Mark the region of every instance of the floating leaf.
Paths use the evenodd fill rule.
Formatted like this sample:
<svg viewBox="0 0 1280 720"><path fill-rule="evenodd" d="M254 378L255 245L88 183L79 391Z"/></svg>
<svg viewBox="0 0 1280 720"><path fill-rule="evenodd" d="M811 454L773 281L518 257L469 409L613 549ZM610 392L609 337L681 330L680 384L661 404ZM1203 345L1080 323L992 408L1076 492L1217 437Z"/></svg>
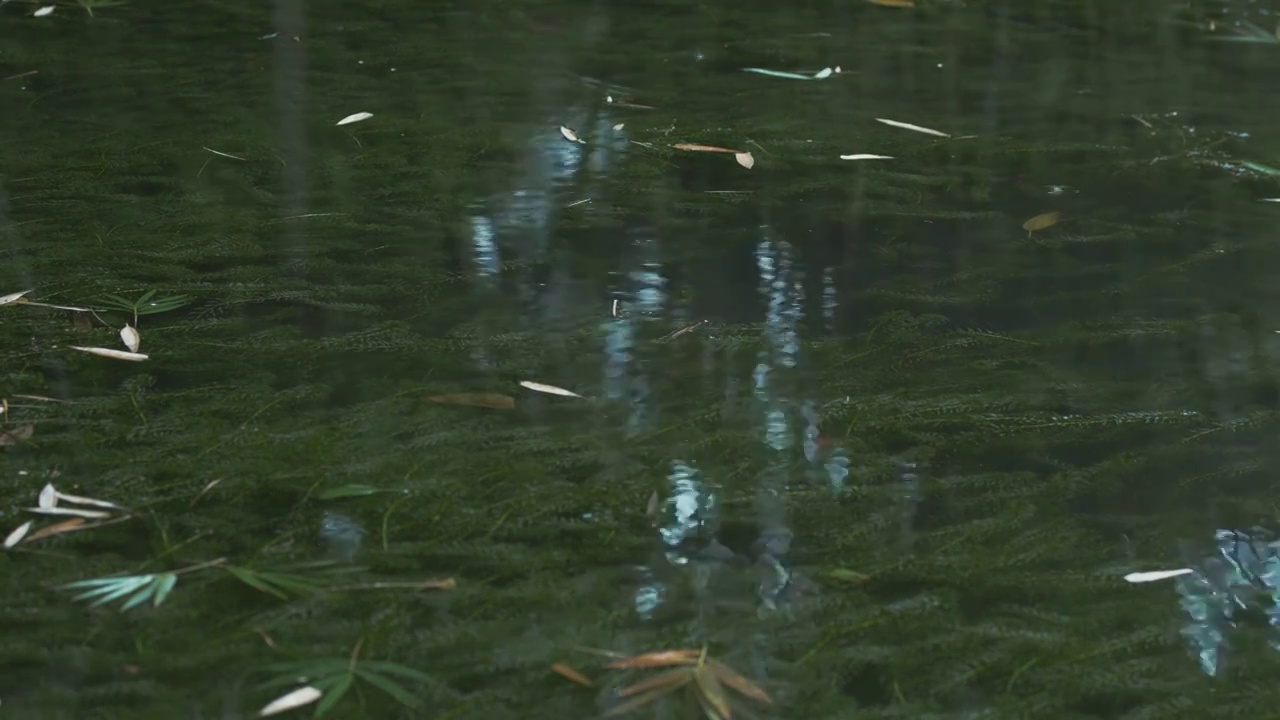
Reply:
<svg viewBox="0 0 1280 720"><path fill-rule="evenodd" d="M675 149L684 151L728 153L737 154L741 151L715 146L687 143L678 143L671 146Z"/></svg>
<svg viewBox="0 0 1280 720"><path fill-rule="evenodd" d="M140 346L140 335L137 330L133 326L126 324L120 331L120 336L124 344L130 352L137 353Z"/></svg>
<svg viewBox="0 0 1280 720"><path fill-rule="evenodd" d="M0 296L0 305L4 305L13 303L17 301L27 294L33 291L30 290L23 291Z"/></svg>
<svg viewBox="0 0 1280 720"><path fill-rule="evenodd" d="M33 521L27 521L20 525L6 536L3 545L3 549L10 549L23 540L33 525Z"/></svg>
<svg viewBox="0 0 1280 720"><path fill-rule="evenodd" d="M110 513L103 511L78 509L76 508L54 507L46 508L37 507L35 508L28 508L27 511L39 514L50 515L70 516L93 519L102 519L111 517Z"/></svg>
<svg viewBox="0 0 1280 720"><path fill-rule="evenodd" d="M71 346L71 349L103 357L138 362L148 360L149 356L145 354L115 350L107 348L95 347Z"/></svg>
<svg viewBox="0 0 1280 720"><path fill-rule="evenodd" d="M1180 568L1182 569L1143 572L1136 572L1128 574L1123 578L1128 582L1133 583L1142 583L1159 581L1193 573L1194 571L1189 568Z"/></svg>
<svg viewBox="0 0 1280 720"><path fill-rule="evenodd" d="M41 491L38 497L38 507L44 509L56 507L58 498L58 494L56 488L49 482Z"/></svg>
<svg viewBox="0 0 1280 720"><path fill-rule="evenodd" d="M270 702L259 711L258 716L263 717L274 715L314 703L322 697L323 693L317 688L304 685Z"/></svg>
<svg viewBox="0 0 1280 720"><path fill-rule="evenodd" d="M754 158L750 152L743 152L735 154L735 160L743 167L750 170L754 165Z"/></svg>
<svg viewBox="0 0 1280 720"><path fill-rule="evenodd" d="M366 496L376 494L383 491L379 488L367 485L357 484L350 484L327 489L317 494L317 497L322 500L329 500L345 498Z"/></svg>
<svg viewBox="0 0 1280 720"><path fill-rule="evenodd" d="M13 428L9 430L0 430L0 448L13 447L23 441L29 440L33 436L34 428L33 424L25 424Z"/></svg>
<svg viewBox="0 0 1280 720"><path fill-rule="evenodd" d="M1022 226L1028 233L1046 229L1058 223L1061 218L1062 213L1054 211L1041 214L1033 217L1024 222Z"/></svg>
<svg viewBox="0 0 1280 720"><path fill-rule="evenodd" d="M828 67L819 71L813 75L813 79L818 80L825 79L831 77L834 73L839 72L839 70Z"/></svg>
<svg viewBox="0 0 1280 720"><path fill-rule="evenodd" d="M32 533L27 537L26 542L31 542L51 536L99 526L102 523L91 525L86 525L85 519L76 517L47 526L41 528Z"/></svg>
<svg viewBox="0 0 1280 720"><path fill-rule="evenodd" d="M947 133L916 125L883 118L876 118L877 121L890 126L913 131L940 137L951 137Z"/></svg>
<svg viewBox="0 0 1280 720"><path fill-rule="evenodd" d="M426 397L426 401L441 404L480 407L494 409L513 409L516 401L511 396L495 393L450 393Z"/></svg>
<svg viewBox="0 0 1280 720"><path fill-rule="evenodd" d="M357 112L343 118L336 123L336 126L340 126L363 121L373 117L373 113L363 112Z"/></svg>
<svg viewBox="0 0 1280 720"><path fill-rule="evenodd" d="M125 510L126 508L108 501L63 493L55 490L55 495L57 499L77 504L89 505L117 510Z"/></svg>
<svg viewBox="0 0 1280 720"><path fill-rule="evenodd" d="M742 68L742 71L757 74L787 79L804 80L814 80L815 76L791 72L777 71L754 67L750 68Z"/></svg>
<svg viewBox="0 0 1280 720"><path fill-rule="evenodd" d="M592 687L593 683L590 679L567 664L558 662L551 665L550 669L557 674L575 683L588 687Z"/></svg>
<svg viewBox="0 0 1280 720"><path fill-rule="evenodd" d="M50 5L38 8L31 14L35 17L45 17L50 15L55 11L55 6Z"/></svg>
<svg viewBox="0 0 1280 720"><path fill-rule="evenodd" d="M624 123L619 123L611 127L615 131L621 131L624 127Z"/></svg>
<svg viewBox="0 0 1280 720"><path fill-rule="evenodd" d="M850 154L848 155L841 155L839 159L846 160L883 160L894 159L893 156L886 156L874 154Z"/></svg>
<svg viewBox="0 0 1280 720"><path fill-rule="evenodd" d="M576 132L569 128L564 126L560 126L560 131L564 138L572 142L581 143L585 142L579 138Z"/></svg>
<svg viewBox="0 0 1280 720"><path fill-rule="evenodd" d="M581 398L582 396L569 390L555 386L545 384L531 381L520 381L519 385L528 389L539 392L561 396Z"/></svg>

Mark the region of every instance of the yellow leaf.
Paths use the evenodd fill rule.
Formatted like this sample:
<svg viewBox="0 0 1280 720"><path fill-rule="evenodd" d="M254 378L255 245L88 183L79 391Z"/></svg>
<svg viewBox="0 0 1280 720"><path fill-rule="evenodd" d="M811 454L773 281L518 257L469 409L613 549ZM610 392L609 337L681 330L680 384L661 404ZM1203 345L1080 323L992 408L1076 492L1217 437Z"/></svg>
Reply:
<svg viewBox="0 0 1280 720"><path fill-rule="evenodd" d="M1041 214L1033 217L1024 222L1022 226L1028 233L1046 229L1058 223L1061 218L1062 213L1054 211Z"/></svg>

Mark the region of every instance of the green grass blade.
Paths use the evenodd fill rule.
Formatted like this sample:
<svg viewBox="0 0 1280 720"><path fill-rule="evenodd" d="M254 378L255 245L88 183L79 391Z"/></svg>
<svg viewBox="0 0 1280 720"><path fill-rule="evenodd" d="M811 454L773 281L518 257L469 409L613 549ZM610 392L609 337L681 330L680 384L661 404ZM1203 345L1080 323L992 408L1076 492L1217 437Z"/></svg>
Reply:
<svg viewBox="0 0 1280 720"><path fill-rule="evenodd" d="M361 667L371 672L395 675L420 683L432 684L436 681L424 672L397 663L382 661L362 661Z"/></svg>
<svg viewBox="0 0 1280 720"><path fill-rule="evenodd" d="M263 580L259 573L245 568L241 568L233 566L224 566L224 569L245 584L264 593L272 595L280 599L284 600L288 599L287 595L280 590L273 587Z"/></svg>

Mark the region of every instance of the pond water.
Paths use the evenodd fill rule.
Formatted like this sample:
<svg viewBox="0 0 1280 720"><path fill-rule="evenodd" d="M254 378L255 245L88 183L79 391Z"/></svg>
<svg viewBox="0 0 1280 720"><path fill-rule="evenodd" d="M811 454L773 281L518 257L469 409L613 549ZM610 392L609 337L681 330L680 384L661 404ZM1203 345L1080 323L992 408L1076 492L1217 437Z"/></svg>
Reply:
<svg viewBox="0 0 1280 720"><path fill-rule="evenodd" d="M1153 1L820 0L800 4L643 2L76 3L0 5L0 422L0 591L0 716L15 718L251 718L280 697L281 717L379 718L1259 718L1275 713L1280 624L1274 432L1280 429L1280 242L1277 4ZM1145 584L1128 574L1184 570Z"/></svg>

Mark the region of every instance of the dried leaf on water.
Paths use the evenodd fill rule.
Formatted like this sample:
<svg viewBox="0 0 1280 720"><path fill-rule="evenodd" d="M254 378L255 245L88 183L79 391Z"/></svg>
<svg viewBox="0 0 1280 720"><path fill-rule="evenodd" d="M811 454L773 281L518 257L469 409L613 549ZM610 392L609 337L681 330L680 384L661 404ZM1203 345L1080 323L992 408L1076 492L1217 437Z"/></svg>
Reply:
<svg viewBox="0 0 1280 720"><path fill-rule="evenodd" d="M590 688L594 685L592 681L580 672L565 663L558 662L551 665L550 669L557 674L573 682Z"/></svg>
<svg viewBox="0 0 1280 720"><path fill-rule="evenodd" d="M908 123L882 118L876 118L877 121L890 126L913 131L945 138L951 135L937 130Z"/></svg>
<svg viewBox="0 0 1280 720"><path fill-rule="evenodd" d="M58 493L52 483L48 483L39 493L37 507L44 509L56 507L58 498Z"/></svg>
<svg viewBox="0 0 1280 720"><path fill-rule="evenodd" d="M8 430L0 430L0 448L4 448L16 446L21 442L28 440L33 436L34 428L32 424L24 424Z"/></svg>
<svg viewBox="0 0 1280 720"><path fill-rule="evenodd" d="M1024 222L1022 226L1028 233L1046 229L1056 224L1061 220L1062 213L1055 211L1040 214L1033 217Z"/></svg>
<svg viewBox="0 0 1280 720"><path fill-rule="evenodd" d="M700 704L707 710L710 717L728 720L732 715L728 697L723 686L710 666L704 664L698 666L694 672L694 678L698 692Z"/></svg>
<svg viewBox="0 0 1280 720"><path fill-rule="evenodd" d="M532 381L520 381L518 384L527 389L543 393L567 397L571 397L582 398L583 396L569 390L555 386L545 384Z"/></svg>
<svg viewBox="0 0 1280 720"><path fill-rule="evenodd" d="M707 659L707 666L715 675L719 681L746 697L767 704L772 704L772 700L764 690L731 668L719 661Z"/></svg>
<svg viewBox="0 0 1280 720"><path fill-rule="evenodd" d="M873 154L850 154L848 155L841 155L839 159L846 160L883 160L894 159L893 156L888 156Z"/></svg>
<svg viewBox="0 0 1280 720"><path fill-rule="evenodd" d="M85 519L76 517L47 526L41 528L32 533L26 538L26 542L31 542L51 536L100 526L102 524L86 525Z"/></svg>
<svg viewBox="0 0 1280 720"><path fill-rule="evenodd" d="M647 653L617 660L605 666L610 669L629 669L663 667L675 665L692 665L697 663L701 655L701 649L676 649Z"/></svg>
<svg viewBox="0 0 1280 720"><path fill-rule="evenodd" d="M95 347L71 346L71 349L103 357L138 362L149 359L149 355L132 352L121 351L107 348Z"/></svg>
<svg viewBox="0 0 1280 720"><path fill-rule="evenodd" d="M108 501L63 493L55 490L55 494L58 499L68 502L117 510L125 510L124 507Z"/></svg>
<svg viewBox="0 0 1280 720"><path fill-rule="evenodd" d="M735 154L735 160L743 167L750 170L754 165L754 158L750 152L743 152Z"/></svg>
<svg viewBox="0 0 1280 720"><path fill-rule="evenodd" d="M321 698L323 694L319 689L309 686L302 686L270 702L259 711L258 717L267 717L308 705L315 702Z"/></svg>
<svg viewBox="0 0 1280 720"><path fill-rule="evenodd" d="M140 333L132 326L126 323L120 331L120 336L124 344L131 353L137 353L140 345Z"/></svg>
<svg viewBox="0 0 1280 720"><path fill-rule="evenodd" d="M426 397L426 401L441 404L488 408L493 409L513 409L516 401L511 396L495 393L451 393Z"/></svg>
<svg viewBox="0 0 1280 720"><path fill-rule="evenodd" d="M580 143L584 143L575 131L565 126L560 126L560 131L564 138L572 142Z"/></svg>
<svg viewBox="0 0 1280 720"><path fill-rule="evenodd" d="M373 117L373 113L363 112L357 112L343 118L336 123L336 126L340 126L363 121Z"/></svg>
<svg viewBox="0 0 1280 720"><path fill-rule="evenodd" d="M13 303L17 301L27 294L33 291L30 290L23 291L0 296L0 305L4 305Z"/></svg>
<svg viewBox="0 0 1280 720"><path fill-rule="evenodd" d="M717 146L689 143L677 143L671 146L676 150L699 152L712 152L723 153L740 154L741 151L726 148Z"/></svg>
<svg viewBox="0 0 1280 720"><path fill-rule="evenodd" d="M76 517L94 519L103 519L111 517L110 513L104 511L86 510L71 508L54 507L48 508L38 508L28 508L27 511L39 514L50 515L72 516Z"/></svg>
<svg viewBox="0 0 1280 720"><path fill-rule="evenodd" d="M6 536L3 545L3 549L10 549L23 540L33 525L33 521L26 521L20 525Z"/></svg>

